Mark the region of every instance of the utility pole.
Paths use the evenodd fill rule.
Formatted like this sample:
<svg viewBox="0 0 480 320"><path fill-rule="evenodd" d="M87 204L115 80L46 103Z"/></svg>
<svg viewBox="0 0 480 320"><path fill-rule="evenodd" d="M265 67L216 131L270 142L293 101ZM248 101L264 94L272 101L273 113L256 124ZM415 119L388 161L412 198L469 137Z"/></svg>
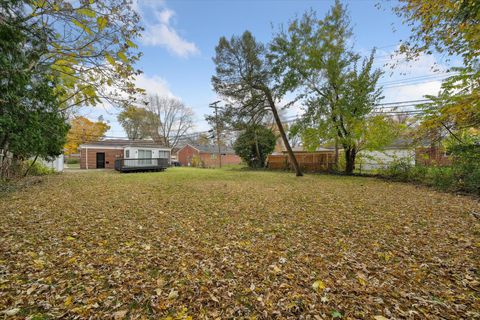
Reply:
<svg viewBox="0 0 480 320"><path fill-rule="evenodd" d="M218 153L219 168L223 167L222 166L221 156L220 137L220 130L218 114L218 109L221 107L218 107L218 103L222 102L219 100L209 104L209 107L215 109L215 116L217 141Z"/></svg>

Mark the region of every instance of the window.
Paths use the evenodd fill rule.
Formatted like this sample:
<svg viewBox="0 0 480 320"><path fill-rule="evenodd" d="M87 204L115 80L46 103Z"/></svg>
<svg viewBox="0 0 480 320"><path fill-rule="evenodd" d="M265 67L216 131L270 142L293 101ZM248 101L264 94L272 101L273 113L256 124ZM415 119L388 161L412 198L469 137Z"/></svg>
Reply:
<svg viewBox="0 0 480 320"><path fill-rule="evenodd" d="M138 158L150 158L151 160L152 156L152 150L138 150Z"/></svg>
<svg viewBox="0 0 480 320"><path fill-rule="evenodd" d="M168 159L169 157L169 151L163 151L159 150L159 156L157 157L161 158L165 158Z"/></svg>
<svg viewBox="0 0 480 320"><path fill-rule="evenodd" d="M130 150L126 149L128 150L125 150L125 158L129 158L130 156Z"/></svg>
<svg viewBox="0 0 480 320"><path fill-rule="evenodd" d="M217 154L212 153L211 155L211 159L217 159Z"/></svg>
<svg viewBox="0 0 480 320"><path fill-rule="evenodd" d="M139 160L139 165L151 165L152 163L152 150L138 150L138 158L143 160Z"/></svg>

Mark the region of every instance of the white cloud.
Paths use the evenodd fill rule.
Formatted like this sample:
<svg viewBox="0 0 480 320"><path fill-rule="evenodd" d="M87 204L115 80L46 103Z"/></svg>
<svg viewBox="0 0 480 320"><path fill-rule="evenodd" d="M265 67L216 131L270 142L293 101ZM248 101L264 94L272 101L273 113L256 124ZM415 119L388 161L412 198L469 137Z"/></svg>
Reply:
<svg viewBox="0 0 480 320"><path fill-rule="evenodd" d="M165 7L164 2L146 1L142 1L134 6L141 16L144 23L145 30L142 36L142 40L143 44L151 46L159 46L164 47L169 51L174 54L181 57L188 57L199 53L200 52L196 44L183 38L172 25L172 19L175 15L174 11Z"/></svg>
<svg viewBox="0 0 480 320"><path fill-rule="evenodd" d="M173 94L169 88L168 83L162 78L158 76L154 76L150 77L144 74L140 74L136 79L136 83L137 87L145 90L147 94L157 94L161 96L165 96L174 98L178 98Z"/></svg>
<svg viewBox="0 0 480 320"><path fill-rule="evenodd" d="M406 84L401 86L395 87L385 88L383 93L385 97L384 102L408 101L424 99L424 95L435 95L439 92L441 85L441 81L436 80L415 84Z"/></svg>
<svg viewBox="0 0 480 320"><path fill-rule="evenodd" d="M168 9L165 9L163 10L157 14L159 20L162 24L166 24L168 25L172 16L175 14L172 10Z"/></svg>
<svg viewBox="0 0 480 320"><path fill-rule="evenodd" d="M385 73L379 83L383 88L383 94L385 98L382 102L406 101L424 99L426 95L435 95L439 92L443 78L447 77L446 70L448 70L448 66L438 62L437 58L433 55L421 54L415 61L407 61L404 55L398 55L388 62L393 63L395 68L383 67ZM384 52L380 54L387 57L394 52L386 53Z"/></svg>
<svg viewBox="0 0 480 320"><path fill-rule="evenodd" d="M157 24L146 28L144 33L143 40L144 44L148 45L157 46L164 46L171 52L178 56L183 57L187 57L199 53L197 46L192 42L187 41L181 38L173 28L166 24Z"/></svg>
<svg viewBox="0 0 480 320"><path fill-rule="evenodd" d="M94 108L84 108L82 114L95 121L98 116L102 115L112 128L105 135L113 137L126 137L126 134L122 127L118 122L117 117L121 109L104 101ZM169 87L168 82L159 76L149 76L141 73L135 80L135 83L137 87L145 90L145 94L155 94L172 98L181 99L173 94ZM143 107L143 103L140 101L146 100L146 97L142 97L140 96L137 101L139 107Z"/></svg>

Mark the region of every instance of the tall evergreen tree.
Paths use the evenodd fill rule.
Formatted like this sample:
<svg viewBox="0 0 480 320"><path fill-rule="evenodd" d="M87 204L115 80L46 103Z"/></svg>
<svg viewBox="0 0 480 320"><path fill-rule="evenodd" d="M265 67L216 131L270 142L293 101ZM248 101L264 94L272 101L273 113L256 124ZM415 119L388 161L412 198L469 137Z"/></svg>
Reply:
<svg viewBox="0 0 480 320"><path fill-rule="evenodd" d="M297 176L303 176L291 147L281 121L277 108L277 104L285 93L281 91L272 69L271 64L268 59L268 52L266 47L257 41L249 31L245 31L240 37L234 35L229 41L224 37L220 38L219 42L216 48L216 54L214 61L216 68L216 75L212 77L212 81L215 91L222 97L229 101L233 101L235 106L241 108L241 113L251 117L255 117L260 114L264 113L266 109L270 110L274 118L287 151L295 170Z"/></svg>

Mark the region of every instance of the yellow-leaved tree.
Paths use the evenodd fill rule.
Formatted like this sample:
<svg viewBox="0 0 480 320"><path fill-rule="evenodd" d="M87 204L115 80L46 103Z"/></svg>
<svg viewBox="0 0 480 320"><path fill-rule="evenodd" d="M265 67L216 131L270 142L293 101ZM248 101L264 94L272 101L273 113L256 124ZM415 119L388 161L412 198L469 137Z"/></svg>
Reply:
<svg viewBox="0 0 480 320"><path fill-rule="evenodd" d="M103 138L105 134L110 128L108 124L101 120L95 122L88 119L82 116L73 119L70 123L71 127L67 135L67 142L65 146L65 154L70 154L77 153L79 145L83 143L98 141Z"/></svg>

